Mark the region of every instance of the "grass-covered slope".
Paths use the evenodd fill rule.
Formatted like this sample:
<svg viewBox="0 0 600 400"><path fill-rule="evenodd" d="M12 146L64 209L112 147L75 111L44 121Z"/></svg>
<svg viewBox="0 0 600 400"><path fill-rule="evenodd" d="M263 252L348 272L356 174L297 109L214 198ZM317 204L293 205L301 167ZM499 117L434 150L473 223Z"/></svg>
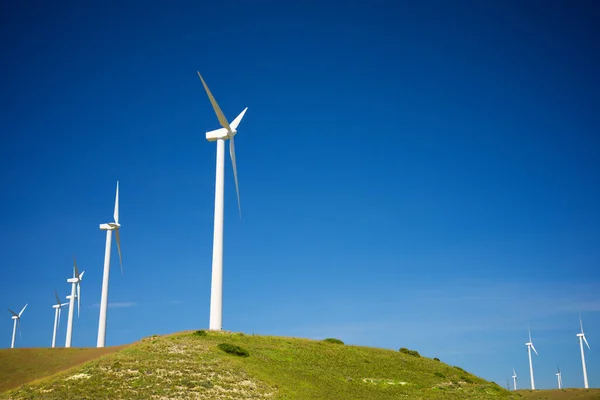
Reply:
<svg viewBox="0 0 600 400"><path fill-rule="evenodd" d="M10 389L18 387L25 383L50 376L54 374L84 363L110 353L123 349L125 346L114 346L116 347L96 348L44 348L4 349L0 350L0 393Z"/></svg>
<svg viewBox="0 0 600 400"><path fill-rule="evenodd" d="M259 336L201 331L201 333L188 332L169 336L147 338L124 349L43 380L0 395L0 399L264 399L326 399L330 400L371 399L511 399L517 397L495 384L487 382L460 369L434 360L394 351L294 338ZM233 351L238 355L228 353L222 349ZM218 346L224 343L230 346Z"/></svg>

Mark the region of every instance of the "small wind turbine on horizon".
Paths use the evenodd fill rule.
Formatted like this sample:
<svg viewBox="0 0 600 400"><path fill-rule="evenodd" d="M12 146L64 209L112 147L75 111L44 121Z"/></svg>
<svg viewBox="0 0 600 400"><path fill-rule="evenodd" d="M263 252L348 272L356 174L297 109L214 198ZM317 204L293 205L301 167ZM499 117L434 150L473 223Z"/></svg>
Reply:
<svg viewBox="0 0 600 400"><path fill-rule="evenodd" d="M590 347L585 336L585 334L583 330L582 319L580 314L580 324L581 332L576 335L579 339L581 354L583 372L584 382L584 386L586 389L589 388L588 381L586 365L585 358L583 343L584 341L590 351Z"/></svg>
<svg viewBox="0 0 600 400"><path fill-rule="evenodd" d="M535 390L534 375L533 370L532 359L531 350L533 350L537 356L538 354L532 342L530 329L528 329L529 335L529 340L526 344L528 350L529 362L530 371L531 387L532 390Z"/></svg>
<svg viewBox="0 0 600 400"><path fill-rule="evenodd" d="M18 325L20 336L21 338L21 333L20 320L21 316L28 305L27 303L18 314L13 311L10 309L7 310L12 314L12 318L14 322L13 329L11 348L14 348L16 332L17 327Z"/></svg>
<svg viewBox="0 0 600 400"><path fill-rule="evenodd" d="M119 223L119 183L117 180L114 214L113 213L114 221L115 222L100 224L100 230L106 230L107 232L105 250L104 267L102 289L100 308L99 322L97 342L97 347L105 347L107 317L108 299L108 290L110 270L111 243L112 239L112 232L114 231L117 245L122 275L123 273L122 256L121 254L119 230L121 225Z"/></svg>
<svg viewBox="0 0 600 400"><path fill-rule="evenodd" d="M56 343L56 338L57 330L59 326L60 322L60 318L61 312L62 307L68 305L68 303L61 303L58 294L55 289L55 291L54 291L57 303L56 304L52 306L55 310L55 314L54 325L52 343L52 348L54 348Z"/></svg>
<svg viewBox="0 0 600 400"><path fill-rule="evenodd" d="M514 368L513 369L513 373L512 377L513 381L513 390L517 391L517 375Z"/></svg>
<svg viewBox="0 0 600 400"><path fill-rule="evenodd" d="M556 373L558 384L558 389L562 389L562 375L561 371L559 367L557 367L557 373Z"/></svg>
<svg viewBox="0 0 600 400"><path fill-rule="evenodd" d="M71 295L65 297L69 300L69 308L67 328L66 337L65 347L67 348L71 347L72 337L73 320L74 308L74 301L77 297L78 314L78 318L80 311L80 299L81 295L80 288L80 283L85 271L79 272L76 262L74 257L74 271L73 278L68 278L66 282L71 283Z"/></svg>
<svg viewBox="0 0 600 400"><path fill-rule="evenodd" d="M222 328L223 253L223 226L224 192L224 157L225 140L230 139L229 150L232 164L237 196L239 213L241 218L241 208L236 163L234 137L237 132L237 128L247 110L247 107L229 124L200 73L197 72L211 103L211 104L222 127L216 130L206 132L206 139L209 141L217 141L216 174L214 220L213 252L211 286L210 313L209 330L221 330Z"/></svg>

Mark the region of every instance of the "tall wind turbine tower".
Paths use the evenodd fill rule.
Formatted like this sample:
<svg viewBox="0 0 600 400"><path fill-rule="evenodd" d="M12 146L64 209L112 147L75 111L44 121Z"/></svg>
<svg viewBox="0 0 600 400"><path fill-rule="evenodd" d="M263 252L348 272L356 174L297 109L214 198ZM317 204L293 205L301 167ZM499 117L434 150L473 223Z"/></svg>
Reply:
<svg viewBox="0 0 600 400"><path fill-rule="evenodd" d="M591 348L590 347L585 336L583 329L581 315L580 318L580 324L581 332L576 335L579 339L581 354L583 372L584 382L584 386L586 389L589 388L587 374L585 358L583 343L584 341L587 346L589 350Z"/></svg>
<svg viewBox="0 0 600 400"><path fill-rule="evenodd" d="M514 368L513 369L513 376L512 374L513 382L513 390L517 391L517 375Z"/></svg>
<svg viewBox="0 0 600 400"><path fill-rule="evenodd" d="M67 348L71 347L72 335L73 322L74 306L74 301L77 297L78 313L79 318L80 306L80 283L85 271L79 273L76 262L74 257L74 273L73 278L67 279L67 282L72 284L71 295L66 297L69 301L69 309L67 327L65 347Z"/></svg>
<svg viewBox="0 0 600 400"><path fill-rule="evenodd" d="M28 304L26 304L18 314L13 311L10 309L7 310L12 314L12 318L14 322L13 329L11 348L15 348L14 347L15 340L17 325L19 329L19 332L21 332L20 321L21 316L26 308Z"/></svg>
<svg viewBox="0 0 600 400"><path fill-rule="evenodd" d="M528 347L529 365L530 369L531 389L535 391L534 375L533 370L532 359L531 350L533 350L537 356L538 354L532 342L530 328L529 331L529 342L526 343L527 349Z"/></svg>
<svg viewBox="0 0 600 400"><path fill-rule="evenodd" d="M62 307L67 305L69 303L61 303L58 295L55 289L55 295L57 303L52 307L55 309L55 314L54 325L52 343L52 348L54 348L56 343L56 336L58 327L60 323L60 319L61 311Z"/></svg>
<svg viewBox="0 0 600 400"><path fill-rule="evenodd" d="M104 347L105 345L108 298L108 289L110 270L111 242L112 238L112 233L114 230L119 255L119 259L122 273L123 271L119 231L120 227L119 220L119 183L117 180L114 214L113 213L114 222L106 223L100 225L100 230L107 230L105 253L103 279L100 309L99 324L97 342L97 347Z"/></svg>
<svg viewBox="0 0 600 400"><path fill-rule="evenodd" d="M557 373L556 373L558 384L558 389L562 389L562 374L560 370L561 369L557 367Z"/></svg>
<svg viewBox="0 0 600 400"><path fill-rule="evenodd" d="M229 139L229 149L233 170L237 196L239 213L241 218L241 208L236 163L234 137L237 132L237 128L247 110L247 107L229 124L205 82L200 73L198 71L198 75L202 83L222 128L205 133L208 141L217 141L216 173L215 196L214 223L213 250L209 330L222 330L222 296L223 262L223 219L224 197L224 142Z"/></svg>

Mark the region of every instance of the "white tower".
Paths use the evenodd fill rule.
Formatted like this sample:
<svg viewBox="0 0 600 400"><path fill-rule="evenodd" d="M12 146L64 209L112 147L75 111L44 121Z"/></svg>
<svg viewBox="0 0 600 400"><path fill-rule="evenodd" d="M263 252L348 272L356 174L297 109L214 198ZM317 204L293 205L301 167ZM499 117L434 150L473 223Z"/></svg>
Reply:
<svg viewBox="0 0 600 400"><path fill-rule="evenodd" d="M210 314L209 330L222 330L222 322L223 256L223 220L224 198L224 157L225 140L230 140L229 150L232 163L234 177L238 202L238 207L241 217L241 206L239 194L235 152L234 137L237 132L237 128L248 108L246 108L229 124L205 82L198 71L198 75L204 87L222 128L205 133L207 141L217 141L216 179L215 192L214 227L212 268Z"/></svg>
<svg viewBox="0 0 600 400"><path fill-rule="evenodd" d="M66 282L71 283L71 295L66 297L69 301L69 308L67 328L65 346L67 348L71 347L72 337L73 320L74 308L74 304L75 298L77 298L78 308L78 316L79 318L80 306L80 296L81 298L80 283L85 271L79 273L75 259L74 260L74 273L73 278L68 278Z"/></svg>
<svg viewBox="0 0 600 400"><path fill-rule="evenodd" d="M580 322L581 332L576 335L578 336L579 340L581 355L583 373L584 381L584 386L586 389L589 388L588 381L586 365L584 349L583 342L587 345L588 349L590 349L590 347L585 336L583 329L581 316L580 318Z"/></svg>
<svg viewBox="0 0 600 400"><path fill-rule="evenodd" d="M108 292L110 269L111 245L112 233L114 230L119 255L119 259L122 273L123 273L119 231L121 225L119 223L119 182L117 181L115 204L113 218L114 216L114 222L102 224L100 226L100 230L106 230L107 234L106 239L104 266L102 290L100 308L99 324L97 342L97 347L105 347L107 317L108 299Z"/></svg>
<svg viewBox="0 0 600 400"><path fill-rule="evenodd" d="M525 343L528 349L529 364L530 370L531 390L535 390L535 386L533 369L532 360L531 350L533 350L537 356L538 354L532 342L530 329L529 331L529 342Z"/></svg>

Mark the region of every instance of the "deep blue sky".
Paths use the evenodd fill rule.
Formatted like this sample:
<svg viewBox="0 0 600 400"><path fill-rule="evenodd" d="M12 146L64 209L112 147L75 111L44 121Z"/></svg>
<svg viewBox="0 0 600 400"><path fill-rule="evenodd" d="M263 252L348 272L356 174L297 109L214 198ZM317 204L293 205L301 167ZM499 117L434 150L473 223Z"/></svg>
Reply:
<svg viewBox="0 0 600 400"><path fill-rule="evenodd" d="M7 1L0 3L0 109L2 206L0 305L17 310L28 301L19 347L50 346L53 320L53 288L67 296L73 253L86 273L82 287L82 314L74 323L74 346L95 346L105 238L97 224L111 221L116 179L121 182L121 233L125 274L121 274L113 251L107 345L130 342L148 335L208 327L213 225L215 144L205 141L204 132L220 127L195 71L200 70L230 121L247 105L236 141L243 219L238 218L230 160L226 160L224 287L224 328L228 330L316 338L337 337L348 343L391 348L409 347L505 385L515 366L522 386L528 387L526 343L529 322L539 356L535 358L536 382L539 388L556 387L556 364L562 366L565 386L583 386L576 333L581 310L592 350L587 354L590 386L600 387L600 272L600 139L599 8L594 1L441 1L287 2L265 1L133 2L68 1L59 6L40 1ZM13 324L7 311L0 324L1 345L8 348ZM57 341L64 346L64 321Z"/></svg>

